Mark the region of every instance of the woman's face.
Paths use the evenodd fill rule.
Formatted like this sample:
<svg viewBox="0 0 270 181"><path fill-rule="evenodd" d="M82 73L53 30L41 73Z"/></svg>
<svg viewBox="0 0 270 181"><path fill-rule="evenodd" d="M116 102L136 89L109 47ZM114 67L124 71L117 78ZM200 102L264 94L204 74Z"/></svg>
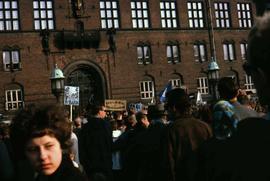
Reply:
<svg viewBox="0 0 270 181"><path fill-rule="evenodd" d="M62 150L59 142L55 137L47 135L41 137L33 138L29 140L26 146L26 155L31 164L38 173L45 175L50 175L54 173L58 168L59 167L62 160Z"/></svg>

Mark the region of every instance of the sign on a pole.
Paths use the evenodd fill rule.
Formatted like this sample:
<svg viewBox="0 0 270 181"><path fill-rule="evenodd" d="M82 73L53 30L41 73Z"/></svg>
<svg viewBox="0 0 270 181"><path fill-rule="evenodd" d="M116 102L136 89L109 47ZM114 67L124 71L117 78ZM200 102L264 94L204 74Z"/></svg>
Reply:
<svg viewBox="0 0 270 181"><path fill-rule="evenodd" d="M107 100L109 99L105 100L105 104L106 110L113 111L122 111L126 110L126 100Z"/></svg>
<svg viewBox="0 0 270 181"><path fill-rule="evenodd" d="M64 97L64 105L77 105L78 107L79 103L79 87L69 86L65 86Z"/></svg>

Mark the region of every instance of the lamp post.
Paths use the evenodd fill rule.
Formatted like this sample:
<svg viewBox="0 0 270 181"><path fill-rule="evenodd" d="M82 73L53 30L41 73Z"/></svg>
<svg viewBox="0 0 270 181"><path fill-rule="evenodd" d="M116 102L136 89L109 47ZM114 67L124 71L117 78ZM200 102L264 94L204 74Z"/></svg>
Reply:
<svg viewBox="0 0 270 181"><path fill-rule="evenodd" d="M210 93L212 94L214 100L217 100L218 98L217 87L217 83L219 79L219 67L217 63L213 57L212 57L207 69L209 85L210 89Z"/></svg>
<svg viewBox="0 0 270 181"><path fill-rule="evenodd" d="M58 68L57 64L55 64L55 66L51 73L51 79L50 77L51 83L51 90L52 92L55 96L57 100L57 102L59 105L63 105L63 101L64 87L64 78L65 78L61 69Z"/></svg>

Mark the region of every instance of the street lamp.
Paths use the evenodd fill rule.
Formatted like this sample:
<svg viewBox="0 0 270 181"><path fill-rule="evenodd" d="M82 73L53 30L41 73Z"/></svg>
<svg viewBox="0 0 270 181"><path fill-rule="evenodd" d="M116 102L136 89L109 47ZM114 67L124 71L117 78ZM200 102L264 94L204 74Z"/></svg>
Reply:
<svg viewBox="0 0 270 181"><path fill-rule="evenodd" d="M217 100L218 98L217 88L217 84L219 77L219 67L217 63L213 57L212 57L207 69L209 85L210 89L210 92L213 96L214 100Z"/></svg>
<svg viewBox="0 0 270 181"><path fill-rule="evenodd" d="M57 102L59 105L63 105L63 101L64 85L64 78L65 78L61 69L58 68L57 64L55 64L55 66L53 70L52 71L50 81L51 79L51 89L52 93L56 96Z"/></svg>

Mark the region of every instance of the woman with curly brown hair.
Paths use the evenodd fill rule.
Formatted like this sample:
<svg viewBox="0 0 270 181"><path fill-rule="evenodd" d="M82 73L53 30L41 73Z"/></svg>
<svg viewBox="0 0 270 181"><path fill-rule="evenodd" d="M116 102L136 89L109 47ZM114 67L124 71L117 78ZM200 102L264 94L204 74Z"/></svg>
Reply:
<svg viewBox="0 0 270 181"><path fill-rule="evenodd" d="M34 171L31 179L34 179L38 181L43 180L49 180L82 181L87 180L83 174L78 169L74 167L72 162L70 159L66 150L69 150L70 145L71 125L65 115L65 112L63 108L59 106L45 106L47 107L26 109L19 112L15 117L11 125L11 141L14 146L15 158L20 161L26 158L32 167ZM20 176L21 170L21 166L15 170L17 170L16 176ZM23 180L25 178L19 177L18 180Z"/></svg>

